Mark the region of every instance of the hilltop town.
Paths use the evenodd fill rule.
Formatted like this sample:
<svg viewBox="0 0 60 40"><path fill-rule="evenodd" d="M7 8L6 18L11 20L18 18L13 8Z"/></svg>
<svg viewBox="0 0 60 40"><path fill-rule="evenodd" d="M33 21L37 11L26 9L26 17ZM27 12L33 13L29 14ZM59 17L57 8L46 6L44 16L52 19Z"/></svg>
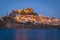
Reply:
<svg viewBox="0 0 60 40"><path fill-rule="evenodd" d="M27 9L16 10L12 10L12 11L9 15L5 16L3 16L0 20L0 28L19 28L23 29L24 28L60 28L60 19L58 19L53 17L53 18L45 16L40 15L34 12L35 11L31 8L27 8Z"/></svg>

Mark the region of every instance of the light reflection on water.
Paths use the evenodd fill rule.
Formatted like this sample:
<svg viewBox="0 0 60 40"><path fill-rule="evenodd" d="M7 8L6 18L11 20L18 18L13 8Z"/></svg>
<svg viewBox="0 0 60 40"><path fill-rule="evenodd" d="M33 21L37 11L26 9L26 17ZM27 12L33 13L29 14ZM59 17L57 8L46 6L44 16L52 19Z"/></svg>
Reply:
<svg viewBox="0 0 60 40"><path fill-rule="evenodd" d="M60 40L60 30L58 29L0 29L0 40Z"/></svg>

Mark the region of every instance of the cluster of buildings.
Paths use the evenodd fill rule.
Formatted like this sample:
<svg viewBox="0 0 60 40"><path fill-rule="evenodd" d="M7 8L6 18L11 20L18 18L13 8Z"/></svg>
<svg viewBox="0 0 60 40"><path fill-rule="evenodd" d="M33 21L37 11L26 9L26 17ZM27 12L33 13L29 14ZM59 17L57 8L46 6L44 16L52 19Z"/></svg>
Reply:
<svg viewBox="0 0 60 40"><path fill-rule="evenodd" d="M47 17L46 16L38 15L34 15L34 10L30 8L26 8L28 9L21 10L17 10L17 12L18 12L14 18L15 21L24 23L28 22L35 23L33 24L41 23L51 25L60 25L60 19ZM25 16L25 14L26 14L26 15Z"/></svg>
<svg viewBox="0 0 60 40"><path fill-rule="evenodd" d="M41 16L29 15L17 15L14 17L15 21L24 23L28 22L39 23L48 24L51 25L49 24L58 25L59 24L60 26L60 20L55 18L50 18Z"/></svg>

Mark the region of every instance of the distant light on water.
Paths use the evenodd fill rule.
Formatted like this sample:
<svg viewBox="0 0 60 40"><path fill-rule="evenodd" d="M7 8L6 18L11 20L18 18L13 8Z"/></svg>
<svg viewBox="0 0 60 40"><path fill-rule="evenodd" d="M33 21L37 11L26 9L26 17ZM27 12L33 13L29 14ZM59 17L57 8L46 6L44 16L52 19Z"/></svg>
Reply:
<svg viewBox="0 0 60 40"><path fill-rule="evenodd" d="M16 29L16 40L27 40L27 35L28 29L22 29L24 30L20 29Z"/></svg>
<svg viewBox="0 0 60 40"><path fill-rule="evenodd" d="M59 37L60 37L59 35L58 37L59 31L58 33L58 29L16 29L16 34L15 39L18 40L55 40L60 39Z"/></svg>

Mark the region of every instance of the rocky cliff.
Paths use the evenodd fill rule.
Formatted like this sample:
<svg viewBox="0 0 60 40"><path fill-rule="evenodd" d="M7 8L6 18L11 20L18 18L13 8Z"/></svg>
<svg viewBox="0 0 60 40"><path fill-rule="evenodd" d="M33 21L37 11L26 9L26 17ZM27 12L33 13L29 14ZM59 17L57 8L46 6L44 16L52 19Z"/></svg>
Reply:
<svg viewBox="0 0 60 40"><path fill-rule="evenodd" d="M46 16L40 15L34 12L35 11L31 8L26 8L28 9L16 10L12 10L12 11L9 15L5 16L3 16L0 20L0 28L21 28L22 29L27 28L31 29L29 28L60 28L60 19L48 17Z"/></svg>

